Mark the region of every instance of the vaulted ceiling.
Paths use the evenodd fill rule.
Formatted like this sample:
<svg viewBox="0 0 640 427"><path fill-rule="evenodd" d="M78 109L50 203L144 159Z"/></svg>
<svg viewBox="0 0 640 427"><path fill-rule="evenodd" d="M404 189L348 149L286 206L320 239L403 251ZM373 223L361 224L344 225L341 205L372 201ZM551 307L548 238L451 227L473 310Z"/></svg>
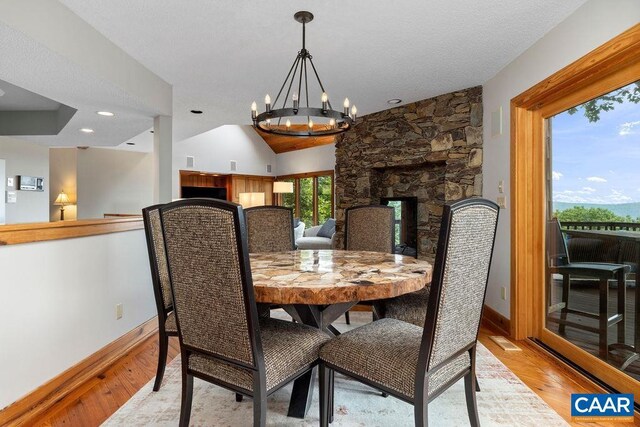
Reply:
<svg viewBox="0 0 640 427"><path fill-rule="evenodd" d="M330 98L339 102L347 95L362 115L389 108L387 99L398 98L407 103L454 90L482 84L580 6L586 0L457 0L401 0L390 2L364 0L340 1L283 0L270 2L241 2L234 0L153 1L149 0L59 0L117 46L173 86L174 142L226 124L250 124L250 102L261 101L266 93L275 95L300 47L301 27L292 18L297 10L310 10L316 18L307 28L307 44ZM204 110L203 115L192 115L190 109ZM121 131L115 144L124 141Z"/></svg>

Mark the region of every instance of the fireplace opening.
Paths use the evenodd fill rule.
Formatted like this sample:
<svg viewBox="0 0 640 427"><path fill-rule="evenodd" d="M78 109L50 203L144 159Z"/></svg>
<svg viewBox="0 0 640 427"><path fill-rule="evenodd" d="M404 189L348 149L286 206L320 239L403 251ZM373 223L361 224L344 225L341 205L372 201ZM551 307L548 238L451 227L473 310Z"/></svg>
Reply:
<svg viewBox="0 0 640 427"><path fill-rule="evenodd" d="M390 198L381 198L381 204L393 207L395 212L395 253L410 256L417 257L418 229L418 214L417 210L418 202L417 197L392 197Z"/></svg>

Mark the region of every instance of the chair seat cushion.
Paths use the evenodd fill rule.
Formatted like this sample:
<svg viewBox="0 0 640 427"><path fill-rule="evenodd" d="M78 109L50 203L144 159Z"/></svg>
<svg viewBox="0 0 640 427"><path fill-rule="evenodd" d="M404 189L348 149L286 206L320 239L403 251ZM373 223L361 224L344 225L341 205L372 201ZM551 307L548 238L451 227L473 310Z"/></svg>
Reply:
<svg viewBox="0 0 640 427"><path fill-rule="evenodd" d="M165 322L165 331L169 334L173 334L177 335L178 332L176 320L174 312L173 311L168 314L168 315Z"/></svg>
<svg viewBox="0 0 640 427"><path fill-rule="evenodd" d="M276 319L260 318L260 328L266 373L266 387L268 392L280 385L296 373L308 367L317 361L320 347L331 339L328 335L313 327ZM251 392L253 388L252 372L202 354L192 354L189 361L189 369L197 373L203 374Z"/></svg>
<svg viewBox="0 0 640 427"><path fill-rule="evenodd" d="M333 339L319 350L321 360L330 364L347 374L354 374L367 380L374 386L382 386L410 399L414 398L415 379L419 352L423 331L421 327L394 319L385 318L347 332ZM447 382L470 367L470 355L466 352L432 374L429 380L429 396L441 389Z"/></svg>
<svg viewBox="0 0 640 427"><path fill-rule="evenodd" d="M332 241L330 238L320 237L301 237L296 241L296 245L298 249L331 249L332 245Z"/></svg>
<svg viewBox="0 0 640 427"><path fill-rule="evenodd" d="M384 317L396 319L413 324L420 327L424 327L429 296L430 287L428 286L418 291L402 295L398 297L385 300L382 303L384 307Z"/></svg>
<svg viewBox="0 0 640 427"><path fill-rule="evenodd" d="M610 278L614 278L618 273L622 272L626 273L630 271L631 267L627 265L623 264L597 263L573 262L568 264L559 266L552 267L551 269L552 273L581 275L590 276Z"/></svg>

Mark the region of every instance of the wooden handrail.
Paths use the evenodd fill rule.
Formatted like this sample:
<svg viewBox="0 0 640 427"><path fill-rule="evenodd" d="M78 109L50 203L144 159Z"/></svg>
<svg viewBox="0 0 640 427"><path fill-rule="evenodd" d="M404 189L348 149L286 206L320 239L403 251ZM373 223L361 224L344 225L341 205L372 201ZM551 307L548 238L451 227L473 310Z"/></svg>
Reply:
<svg viewBox="0 0 640 427"><path fill-rule="evenodd" d="M135 218L105 219L49 222L20 224L0 226L0 246L72 238L85 237L89 236L135 230L144 228L142 218Z"/></svg>

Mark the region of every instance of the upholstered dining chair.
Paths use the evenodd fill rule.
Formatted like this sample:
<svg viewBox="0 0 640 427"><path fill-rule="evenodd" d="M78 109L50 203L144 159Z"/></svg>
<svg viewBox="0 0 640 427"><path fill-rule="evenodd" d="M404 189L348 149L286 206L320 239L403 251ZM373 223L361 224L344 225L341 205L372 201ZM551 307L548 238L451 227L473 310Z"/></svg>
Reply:
<svg viewBox="0 0 640 427"><path fill-rule="evenodd" d="M263 252L282 252L295 250L294 235L294 227L293 212L291 208L279 206L259 206L245 209L245 214L247 225L248 244L250 253Z"/></svg>
<svg viewBox="0 0 640 427"><path fill-rule="evenodd" d="M347 208L345 212L345 250L381 252L388 253L393 253L395 246L395 213L393 208L385 205L364 205ZM348 310L345 314L346 323L351 324ZM374 317L378 318L375 310Z"/></svg>
<svg viewBox="0 0 640 427"><path fill-rule="evenodd" d="M387 318L379 320L340 335L321 348L320 383L325 396L320 399L327 407L321 410L321 426L327 426L333 409L328 406L333 392L330 379L334 370L414 405L415 426L428 426L428 404L460 379L464 377L467 409L472 427L479 425L476 401L475 375L477 339L484 302L498 219L499 208L495 203L482 199L468 199L444 206L443 214L431 288L427 309L429 313L423 328L400 320Z"/></svg>
<svg viewBox="0 0 640 427"><path fill-rule="evenodd" d="M194 377L204 380L253 398L254 426L265 426L267 396L312 369L318 362L319 347L331 338L316 328L281 320L258 317L248 253L246 225L243 209L238 204L212 199L189 199L171 203L159 208L165 243L168 267L182 357L182 393L180 426L188 426L190 418Z"/></svg>
<svg viewBox="0 0 640 427"><path fill-rule="evenodd" d="M160 221L159 208L163 205L154 205L142 210L149 257L152 282L158 317L158 329L159 345L157 369L153 390L158 391L161 385L165 369L168 350L169 336L178 336L177 326L173 309L173 304L168 273L164 243Z"/></svg>
<svg viewBox="0 0 640 427"><path fill-rule="evenodd" d="M393 208L385 205L363 205L345 209L345 249L356 251L368 251L388 253L394 253L395 221L395 214Z"/></svg>

